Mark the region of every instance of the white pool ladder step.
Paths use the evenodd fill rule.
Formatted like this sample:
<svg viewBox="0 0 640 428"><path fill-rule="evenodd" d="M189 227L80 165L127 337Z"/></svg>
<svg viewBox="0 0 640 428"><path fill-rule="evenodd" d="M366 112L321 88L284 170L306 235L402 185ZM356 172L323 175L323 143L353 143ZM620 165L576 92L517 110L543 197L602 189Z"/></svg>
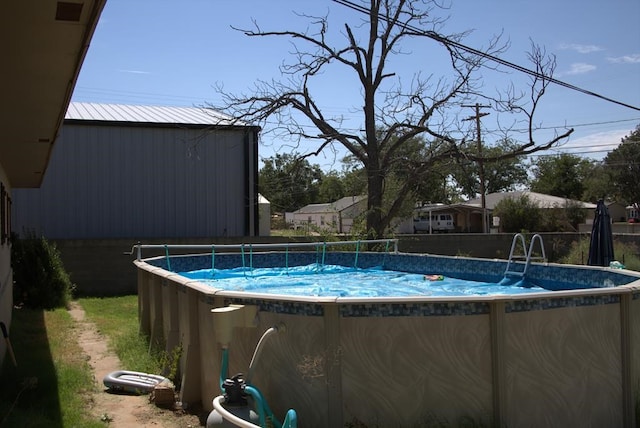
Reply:
<svg viewBox="0 0 640 428"><path fill-rule="evenodd" d="M515 276L524 277L530 264L531 260L542 260L546 261L546 255L542 237L538 234L533 235L527 252L524 235L520 233L514 235L507 265L504 273L505 277L510 276ZM541 256L533 256L533 250L536 242L539 242ZM518 242L520 242L522 247L522 254L515 254ZM516 263L524 259L525 263Z"/></svg>

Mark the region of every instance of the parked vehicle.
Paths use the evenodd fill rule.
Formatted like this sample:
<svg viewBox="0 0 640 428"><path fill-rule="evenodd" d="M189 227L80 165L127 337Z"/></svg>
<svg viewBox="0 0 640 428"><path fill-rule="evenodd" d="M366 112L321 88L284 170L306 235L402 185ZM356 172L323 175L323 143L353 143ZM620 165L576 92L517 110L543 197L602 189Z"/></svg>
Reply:
<svg viewBox="0 0 640 428"><path fill-rule="evenodd" d="M455 224L453 215L450 213L430 213L425 211L416 213L413 222L414 233L420 233L441 232L445 233L455 230Z"/></svg>

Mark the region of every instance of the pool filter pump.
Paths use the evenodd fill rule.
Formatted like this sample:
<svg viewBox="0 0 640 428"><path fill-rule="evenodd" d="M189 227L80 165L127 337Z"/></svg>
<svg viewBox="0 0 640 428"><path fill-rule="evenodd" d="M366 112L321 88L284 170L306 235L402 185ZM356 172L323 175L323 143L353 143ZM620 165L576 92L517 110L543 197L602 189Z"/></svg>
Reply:
<svg viewBox="0 0 640 428"><path fill-rule="evenodd" d="M247 399L247 395L245 391L246 384L242 372L224 381L222 386L224 390L224 401L223 406L227 411L244 420L259 426L259 417L251 408ZM208 416L206 424L206 428L217 427L225 427L234 428L237 426L224 419L220 413L214 409Z"/></svg>

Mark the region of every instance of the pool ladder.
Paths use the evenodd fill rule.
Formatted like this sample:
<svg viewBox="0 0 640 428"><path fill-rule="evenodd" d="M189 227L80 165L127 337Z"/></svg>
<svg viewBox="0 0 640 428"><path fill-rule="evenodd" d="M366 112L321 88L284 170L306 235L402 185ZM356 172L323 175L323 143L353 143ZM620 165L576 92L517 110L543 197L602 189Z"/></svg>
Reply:
<svg viewBox="0 0 640 428"><path fill-rule="evenodd" d="M514 235L507 265L504 276L518 276L524 278L531 261L532 260L542 260L546 261L546 255L542 237L538 234L533 235L527 252L524 235L520 233ZM539 242L541 256L533 256L533 250L536 242ZM514 254L519 241L521 243L523 254L521 255ZM516 262L525 260L524 264Z"/></svg>

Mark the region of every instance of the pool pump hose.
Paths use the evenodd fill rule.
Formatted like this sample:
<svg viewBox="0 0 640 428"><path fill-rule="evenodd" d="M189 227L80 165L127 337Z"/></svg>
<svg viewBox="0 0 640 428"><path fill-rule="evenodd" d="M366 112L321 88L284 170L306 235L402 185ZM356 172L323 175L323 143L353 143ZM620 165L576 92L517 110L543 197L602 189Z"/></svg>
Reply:
<svg viewBox="0 0 640 428"><path fill-rule="evenodd" d="M262 350L264 344L268 336L278 332L284 332L285 328L284 324L280 324L266 330L261 337L254 351L249 367L247 378L247 384L252 380L258 358Z"/></svg>
<svg viewBox="0 0 640 428"><path fill-rule="evenodd" d="M284 325L280 324L266 330L259 341L254 352L250 365L247 380L242 379L242 374L237 374L230 379L228 377L228 347L223 347L220 380L220 387L223 394L213 399L214 412L218 412L222 418L239 427L253 427L264 428L272 426L276 428L297 428L297 413L292 409L288 410L283 423L278 422L258 387L248 384L263 346L266 340L270 335L279 331L284 331ZM260 425L256 425L249 420L243 419L229 411L225 406L236 409L247 407L247 396L251 397L257 413L257 417Z"/></svg>

